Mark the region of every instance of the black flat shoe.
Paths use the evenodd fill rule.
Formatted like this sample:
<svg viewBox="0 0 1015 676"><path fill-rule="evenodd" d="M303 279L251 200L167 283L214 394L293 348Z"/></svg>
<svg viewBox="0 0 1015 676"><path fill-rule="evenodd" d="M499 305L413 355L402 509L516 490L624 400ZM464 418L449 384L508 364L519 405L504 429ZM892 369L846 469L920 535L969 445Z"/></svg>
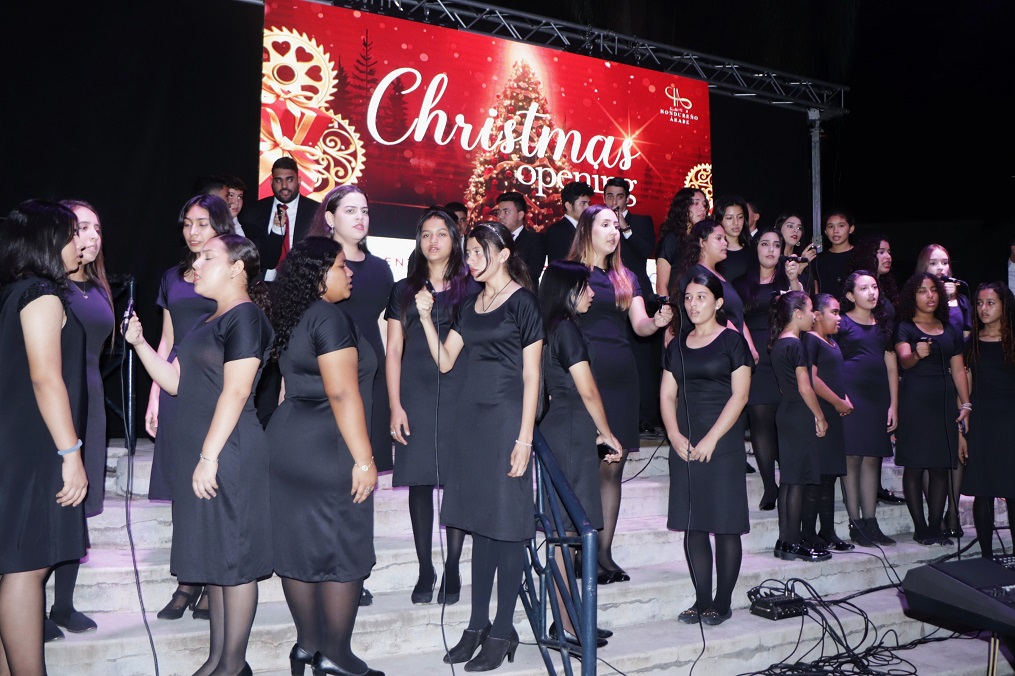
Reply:
<svg viewBox="0 0 1015 676"><path fill-rule="evenodd" d="M748 461L746 464L745 474L752 474L756 472L756 470Z"/></svg>
<svg viewBox="0 0 1015 676"><path fill-rule="evenodd" d="M943 536L949 538L961 538L965 536L964 532L961 527L952 528L943 530L942 533Z"/></svg>
<svg viewBox="0 0 1015 676"><path fill-rule="evenodd" d="M210 620L210 608L206 607L200 608L202 600L208 603L206 588L202 588L201 592L198 597L194 602L192 608L193 608L192 617L197 620Z"/></svg>
<svg viewBox="0 0 1015 676"><path fill-rule="evenodd" d="M462 637L458 643L444 656L443 661L448 664L455 664L465 662L471 660L477 649L484 643L493 625L489 623L481 630L466 629L463 633Z"/></svg>
<svg viewBox="0 0 1015 676"><path fill-rule="evenodd" d="M248 663L245 663L243 668L238 672L237 676L252 676L253 674L252 669Z"/></svg>
<svg viewBox="0 0 1015 676"><path fill-rule="evenodd" d="M567 643L571 643L578 648L578 652L580 652L581 646L578 637L564 629L563 634L563 641ZM558 640L558 630L555 623L550 625L548 632L548 636L555 641ZM597 630L596 645L598 648L605 647L608 643L607 638L598 636L598 628Z"/></svg>
<svg viewBox="0 0 1015 676"><path fill-rule="evenodd" d="M76 610L72 610L68 613L59 612L55 607L50 610L49 619L61 627L73 633L82 633L97 630L97 625L91 618Z"/></svg>
<svg viewBox="0 0 1015 676"><path fill-rule="evenodd" d="M621 582L626 582L631 580L630 576L623 569L618 569L613 571L608 571L612 578L612 582L616 583Z"/></svg>
<svg viewBox="0 0 1015 676"><path fill-rule="evenodd" d="M58 640L62 640L66 637L54 621L47 617L44 617L44 642L46 643Z"/></svg>
<svg viewBox="0 0 1015 676"><path fill-rule="evenodd" d="M827 560L831 558L831 553L825 550L815 550L798 543L784 543L782 549L776 551L776 556L784 560L799 560L811 562L818 562ZM704 612L701 621L705 621Z"/></svg>
<svg viewBox="0 0 1015 676"><path fill-rule="evenodd" d="M596 631L597 639L607 639L611 638L614 634L614 632L610 630L597 627Z"/></svg>
<svg viewBox="0 0 1015 676"><path fill-rule="evenodd" d="M895 495L893 492L883 488L879 488L877 492L877 496L876 498L879 503L885 504L896 505L905 504L905 498Z"/></svg>
<svg viewBox="0 0 1015 676"><path fill-rule="evenodd" d="M461 578L459 574L455 579L454 584L446 584L446 576L442 576L437 598L437 603L443 605L452 605L456 603L460 600L461 584Z"/></svg>
<svg viewBox="0 0 1015 676"><path fill-rule="evenodd" d="M289 655L289 658L292 676L303 676L306 667L312 665L313 661L314 655L297 644L294 643Z"/></svg>
<svg viewBox="0 0 1015 676"><path fill-rule="evenodd" d="M692 606L679 614L677 619L681 622L687 624L697 624L699 621L699 613L696 607Z"/></svg>
<svg viewBox="0 0 1015 676"><path fill-rule="evenodd" d="M711 608L701 613L701 622L711 626L718 626L732 617L732 608L728 609L723 615L714 609Z"/></svg>
<svg viewBox="0 0 1015 676"><path fill-rule="evenodd" d="M373 596L371 592L365 587L362 590L359 602L359 606L363 607L372 605L373 601Z"/></svg>
<svg viewBox="0 0 1015 676"><path fill-rule="evenodd" d="M615 574L611 571L604 572L600 572L597 577L597 581L599 585L611 584L615 581L613 575Z"/></svg>
<svg viewBox="0 0 1015 676"><path fill-rule="evenodd" d="M312 667L314 676L385 676L383 672L369 668L360 674L356 674L343 669L318 651L314 655Z"/></svg>
<svg viewBox="0 0 1015 676"><path fill-rule="evenodd" d="M855 549L855 545L844 541L836 536L825 539L827 549L833 550L839 552L851 551Z"/></svg>
<svg viewBox="0 0 1015 676"><path fill-rule="evenodd" d="M504 639L488 636L482 645L480 652L471 660L465 664L464 670L468 672L478 672L494 670L500 667L506 657L509 662L513 662L516 649L519 643L519 638L513 627L508 638Z"/></svg>
<svg viewBox="0 0 1015 676"><path fill-rule="evenodd" d="M411 602L414 604L429 604L433 598L433 591L436 584L437 575L435 570L431 569L431 574L425 579L421 574L411 594Z"/></svg>
<svg viewBox="0 0 1015 676"><path fill-rule="evenodd" d="M181 618L187 609L194 610L200 597L203 587L201 587L190 593L179 590L179 588L174 592L170 601L164 608L157 613L157 618L165 620L176 620Z"/></svg>
<svg viewBox="0 0 1015 676"><path fill-rule="evenodd" d="M776 501L764 501L764 500L758 504L761 511L771 511L775 510L776 506Z"/></svg>

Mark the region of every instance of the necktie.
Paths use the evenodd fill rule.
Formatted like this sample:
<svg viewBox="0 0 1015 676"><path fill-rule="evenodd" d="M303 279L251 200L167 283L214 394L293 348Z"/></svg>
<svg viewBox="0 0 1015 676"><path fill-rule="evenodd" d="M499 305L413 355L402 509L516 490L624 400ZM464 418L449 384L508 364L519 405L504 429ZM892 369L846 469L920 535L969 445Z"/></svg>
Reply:
<svg viewBox="0 0 1015 676"><path fill-rule="evenodd" d="M288 207L284 204L281 204L281 222L283 233L283 241L280 256L277 263L280 265L287 255L290 249L289 219L287 211Z"/></svg>

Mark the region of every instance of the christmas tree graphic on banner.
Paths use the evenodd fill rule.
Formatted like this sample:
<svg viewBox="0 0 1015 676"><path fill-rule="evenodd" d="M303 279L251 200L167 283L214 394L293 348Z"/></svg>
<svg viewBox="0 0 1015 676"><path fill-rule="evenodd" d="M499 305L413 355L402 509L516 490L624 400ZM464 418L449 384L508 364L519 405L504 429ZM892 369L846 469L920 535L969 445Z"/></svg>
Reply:
<svg viewBox="0 0 1015 676"><path fill-rule="evenodd" d="M500 130L513 125L514 134L521 135L529 117L531 121L527 136L507 151L501 143L491 150L478 150L464 200L469 209L470 224L479 221L501 193L515 191L523 194L528 205L529 226L538 231L543 230L561 217L563 211L560 199L560 190L555 180L550 187L540 184L539 175L556 177L561 171L571 171L567 158L553 159L554 143L543 153L537 154L539 142L545 133L556 128L548 103L542 92L542 83L526 60L519 60L513 64L512 73L502 92L498 94L494 110L496 114L493 129ZM527 115L531 108L537 114Z"/></svg>

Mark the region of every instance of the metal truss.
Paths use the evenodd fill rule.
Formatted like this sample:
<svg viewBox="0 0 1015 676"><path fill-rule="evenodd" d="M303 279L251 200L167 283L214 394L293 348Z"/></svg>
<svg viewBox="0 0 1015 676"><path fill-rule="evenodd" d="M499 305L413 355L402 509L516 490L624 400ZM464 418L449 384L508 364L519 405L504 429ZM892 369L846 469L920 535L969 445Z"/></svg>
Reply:
<svg viewBox="0 0 1015 676"><path fill-rule="evenodd" d="M712 93L808 112L822 119L838 117L848 112L843 103L847 87L645 40L608 31L467 0L334 0L331 4L538 45L674 74L707 82Z"/></svg>

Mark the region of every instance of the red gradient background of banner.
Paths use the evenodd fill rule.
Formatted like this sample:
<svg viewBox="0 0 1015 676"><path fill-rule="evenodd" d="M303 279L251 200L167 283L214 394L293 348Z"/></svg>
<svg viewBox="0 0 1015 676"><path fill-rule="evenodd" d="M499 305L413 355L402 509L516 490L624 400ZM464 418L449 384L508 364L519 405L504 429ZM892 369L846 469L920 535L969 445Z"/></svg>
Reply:
<svg viewBox="0 0 1015 676"><path fill-rule="evenodd" d="M600 198L606 178L620 175L632 181L630 208L661 223L674 192L685 185L701 186L711 198L711 148L707 84L703 82L560 51L395 18L295 0L266 4L259 197L270 195L270 166L281 155L293 156L301 167L302 192L320 199L334 186L355 181L370 195L371 203L413 209L454 200L468 204L472 221L484 215L500 191L519 190L530 200L530 224L540 230L561 217L560 188L572 179L588 181Z"/></svg>

